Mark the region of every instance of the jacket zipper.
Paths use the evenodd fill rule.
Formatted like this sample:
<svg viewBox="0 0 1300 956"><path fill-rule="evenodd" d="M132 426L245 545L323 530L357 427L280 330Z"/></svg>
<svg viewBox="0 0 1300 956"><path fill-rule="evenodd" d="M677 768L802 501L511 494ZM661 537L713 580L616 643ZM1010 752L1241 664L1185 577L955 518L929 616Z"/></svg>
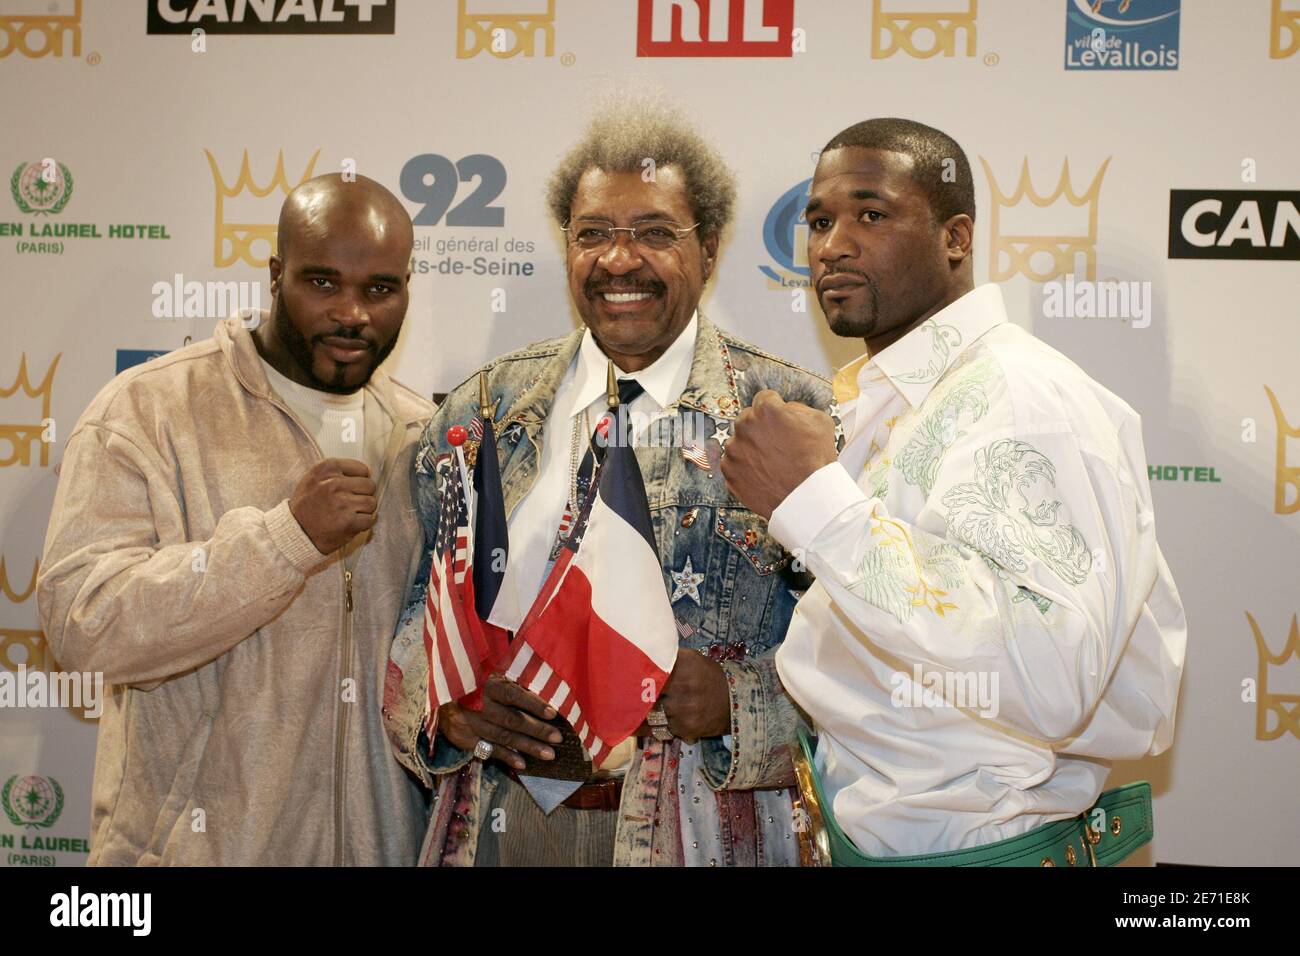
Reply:
<svg viewBox="0 0 1300 956"><path fill-rule="evenodd" d="M350 670L352 651L352 617L354 606L352 586L352 569L345 558L339 562L343 573L344 599L342 656L340 664L340 680L336 692L340 694L335 729L334 796L334 814L335 832L333 866L342 866L345 821L344 798L347 718L347 711L341 698L343 681L352 676ZM410 424L395 420L381 467L380 484L376 501L376 515L380 514L380 508L391 474L395 451ZM284 414L307 438L317 453L317 461L324 461L324 454L315 438L286 406L272 394L264 397ZM362 546L351 557L353 562L359 559Z"/></svg>
<svg viewBox="0 0 1300 956"><path fill-rule="evenodd" d="M352 585L353 573L342 561L345 594L342 651L340 670L341 675L337 691L340 695L337 711L334 770L335 836L333 858L333 865L342 867L345 817L345 799L344 784L346 777L345 773L348 703L342 699L343 685L351 678L350 667L352 656L352 623L354 603Z"/></svg>
<svg viewBox="0 0 1300 956"><path fill-rule="evenodd" d="M345 810L346 752L349 707L340 696L336 722L334 792L335 820L333 866L343 866L346 817ZM353 570L365 545L361 544L349 557L340 562L343 573L344 591L344 607L343 636L339 686L337 691L341 696L344 682L353 678L351 667L353 652ZM377 490L375 515L379 515L392 472L396 453L408 427L406 423L395 422L386 447Z"/></svg>

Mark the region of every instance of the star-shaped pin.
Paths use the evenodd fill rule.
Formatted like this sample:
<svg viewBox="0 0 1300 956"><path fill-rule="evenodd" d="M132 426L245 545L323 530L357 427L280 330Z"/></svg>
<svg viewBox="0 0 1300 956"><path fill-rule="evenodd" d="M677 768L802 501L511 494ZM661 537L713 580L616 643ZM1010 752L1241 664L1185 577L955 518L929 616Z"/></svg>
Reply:
<svg viewBox="0 0 1300 956"><path fill-rule="evenodd" d="M715 432L712 437L716 440L723 449L725 449L726 442L730 439L731 435L728 429L728 422L720 420L717 425Z"/></svg>
<svg viewBox="0 0 1300 956"><path fill-rule="evenodd" d="M690 597L699 606L701 602L698 589L699 584L704 581L705 575L694 572L690 556L687 554L682 570L670 572L674 585L674 589L670 600L672 604L684 597Z"/></svg>
<svg viewBox="0 0 1300 956"><path fill-rule="evenodd" d="M523 427L517 423L510 426L506 431L504 437L512 444L517 444L523 433Z"/></svg>

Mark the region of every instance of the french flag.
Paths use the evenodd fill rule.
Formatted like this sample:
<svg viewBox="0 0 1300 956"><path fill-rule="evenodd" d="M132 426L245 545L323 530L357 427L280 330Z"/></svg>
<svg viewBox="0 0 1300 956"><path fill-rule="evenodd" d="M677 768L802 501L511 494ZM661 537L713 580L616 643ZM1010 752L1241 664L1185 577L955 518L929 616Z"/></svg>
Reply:
<svg viewBox="0 0 1300 956"><path fill-rule="evenodd" d="M545 699L575 730L596 766L643 722L673 668L678 650L677 627L665 587L642 477L631 446L621 441L607 448L599 473L596 492L564 545L510 649L505 675Z"/></svg>

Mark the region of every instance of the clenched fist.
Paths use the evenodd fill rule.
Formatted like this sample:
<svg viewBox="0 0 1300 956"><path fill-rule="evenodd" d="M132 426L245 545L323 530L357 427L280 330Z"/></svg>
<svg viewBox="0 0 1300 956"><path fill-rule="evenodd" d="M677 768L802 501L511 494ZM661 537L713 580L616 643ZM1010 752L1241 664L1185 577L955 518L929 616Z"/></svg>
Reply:
<svg viewBox="0 0 1300 956"><path fill-rule="evenodd" d="M325 459L315 465L302 477L292 493L289 503L291 512L319 552L330 554L342 547L356 535L371 528L376 520L376 485L370 477L370 469L363 462L351 459Z"/></svg>
<svg viewBox="0 0 1300 956"><path fill-rule="evenodd" d="M751 511L767 519L786 497L810 475L824 466L838 460L834 423L828 414L795 402L786 403L775 391L764 389L755 395L750 407L744 409L733 427L733 435L726 445L721 467L728 489Z"/></svg>

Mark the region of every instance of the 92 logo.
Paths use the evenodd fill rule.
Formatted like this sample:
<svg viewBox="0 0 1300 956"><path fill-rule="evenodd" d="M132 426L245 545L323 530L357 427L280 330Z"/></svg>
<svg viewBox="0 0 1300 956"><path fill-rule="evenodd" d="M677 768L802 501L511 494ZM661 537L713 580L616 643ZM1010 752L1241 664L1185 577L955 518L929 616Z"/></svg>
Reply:
<svg viewBox="0 0 1300 956"><path fill-rule="evenodd" d="M400 190L407 200L423 207L412 217L415 226L435 226L444 222L447 227L503 227L505 223L505 208L491 204L501 195L507 181L507 172L500 160L487 154L470 154L454 162L442 155L427 153L412 157L402 168L399 179ZM461 185L475 181L477 185L457 203Z"/></svg>

